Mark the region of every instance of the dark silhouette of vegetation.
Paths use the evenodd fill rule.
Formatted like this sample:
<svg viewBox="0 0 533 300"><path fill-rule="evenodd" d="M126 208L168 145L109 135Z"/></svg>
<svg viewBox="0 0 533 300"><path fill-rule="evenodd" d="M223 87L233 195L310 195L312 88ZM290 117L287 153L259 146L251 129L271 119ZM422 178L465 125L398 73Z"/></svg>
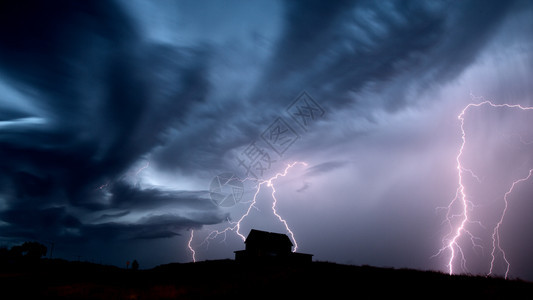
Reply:
<svg viewBox="0 0 533 300"><path fill-rule="evenodd" d="M131 266L132 270L138 270L139 268L139 262L138 264L137 260L133 260L132 264Z"/></svg>
<svg viewBox="0 0 533 300"><path fill-rule="evenodd" d="M132 272L123 268L74 261L70 262L59 259L42 259L39 270L0 272L0 288L5 298L34 299L202 299L216 297L238 299L262 298L266 299L289 298L301 299L310 298L413 298L476 298L490 299L517 298L533 294L533 283L524 281L470 276L452 276L438 272L345 265L323 262L295 265L264 264L256 265L241 264L231 260L208 261L193 263L164 265L151 269Z"/></svg>
<svg viewBox="0 0 533 300"><path fill-rule="evenodd" d="M44 256L46 256L47 251L47 247L39 243L35 242L26 242L21 246L22 250L23 256L28 259L37 260Z"/></svg>
<svg viewBox="0 0 533 300"><path fill-rule="evenodd" d="M11 249L5 248L0 248L0 267L16 266L21 265L28 265L35 264L44 256L46 256L47 251L47 247L37 242L26 242L21 245L11 247Z"/></svg>

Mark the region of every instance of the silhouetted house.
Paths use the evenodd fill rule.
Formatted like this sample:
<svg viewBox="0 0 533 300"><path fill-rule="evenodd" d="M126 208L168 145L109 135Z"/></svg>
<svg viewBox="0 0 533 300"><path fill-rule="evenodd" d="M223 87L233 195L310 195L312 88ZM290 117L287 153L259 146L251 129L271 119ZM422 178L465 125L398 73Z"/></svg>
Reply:
<svg viewBox="0 0 533 300"><path fill-rule="evenodd" d="M252 229L245 241L245 250L235 251L235 260L238 262L268 262L291 263L304 263L312 261L312 254L297 253L291 251L293 245L287 234L274 233Z"/></svg>

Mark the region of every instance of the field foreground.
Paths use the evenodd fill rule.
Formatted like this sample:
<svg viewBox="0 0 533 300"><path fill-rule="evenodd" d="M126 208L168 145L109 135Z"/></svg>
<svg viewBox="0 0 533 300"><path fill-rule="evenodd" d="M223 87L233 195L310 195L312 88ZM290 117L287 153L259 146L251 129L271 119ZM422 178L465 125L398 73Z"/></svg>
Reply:
<svg viewBox="0 0 533 300"><path fill-rule="evenodd" d="M115 267L79 262L70 262L59 260L43 260L37 267L0 270L0 287L2 291L3 299L115 299L198 299L221 296L234 298L277 298L328 297L373 298L382 296L428 298L461 297L472 296L476 298L491 299L529 297L533 296L533 283L524 281L470 276L452 276L436 272L428 272L403 269L392 269L363 266L353 266L322 262L316 262L306 265L283 266L279 265L240 265L231 260L208 261L195 263L163 265L149 270L126 270Z"/></svg>

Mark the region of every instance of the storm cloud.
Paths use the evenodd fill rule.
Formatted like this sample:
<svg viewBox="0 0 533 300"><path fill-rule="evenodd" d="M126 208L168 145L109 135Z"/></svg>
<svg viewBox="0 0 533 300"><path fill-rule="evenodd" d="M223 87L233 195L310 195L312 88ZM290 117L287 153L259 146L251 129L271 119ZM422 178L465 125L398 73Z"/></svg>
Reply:
<svg viewBox="0 0 533 300"><path fill-rule="evenodd" d="M277 172L289 161L307 161L308 167L299 169L278 187L279 207L299 238L302 249L320 259L353 263L443 270L443 260L429 258L441 247L442 220L437 207L446 206L456 193L456 154L459 140L457 115L473 95L483 95L500 102L531 104L532 32L533 7L526 1L327 1L158 1L127 1L55 2L20 1L0 4L0 237L5 245L27 240L54 241L65 256L80 254L88 257L108 244L118 244L115 252L99 256L114 264L126 247L142 249L160 246L160 256L148 258L151 264L190 259L185 246L189 231L223 227L240 218L254 190L244 190L243 201L232 208L219 207L210 198L210 181L221 172L247 176L238 159L253 142L270 153L269 174ZM493 199L506 189L505 176L491 178L499 170L510 177L522 172L530 160L527 144L531 119L494 115L484 110L471 118L493 120L497 125L467 122L472 143L465 158L474 170L493 180ZM289 117L289 107L304 90L325 113L304 128ZM265 142L263 133L276 120L285 120L298 138L281 154ZM265 191L244 228L285 230L268 223L269 195ZM202 245L204 258L227 257L241 246L241 239L228 236L224 248ZM511 153L505 143L515 145L512 163L482 167L502 153ZM474 260L472 272L484 273L483 259ZM516 276L532 277L531 271L517 270ZM482 144L493 150L477 155ZM485 194L473 192L472 197L491 198ZM495 135L488 128L506 129ZM517 246L510 237L509 248Z"/></svg>

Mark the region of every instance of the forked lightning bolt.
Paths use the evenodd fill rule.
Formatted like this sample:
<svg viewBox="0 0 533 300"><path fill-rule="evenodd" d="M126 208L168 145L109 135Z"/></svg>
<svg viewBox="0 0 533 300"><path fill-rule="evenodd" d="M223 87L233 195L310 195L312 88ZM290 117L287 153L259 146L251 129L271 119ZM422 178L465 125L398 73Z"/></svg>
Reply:
<svg viewBox="0 0 533 300"><path fill-rule="evenodd" d="M528 175L521 179L517 180L513 182L510 189L505 193L504 198L504 208L502 212L501 216L497 224L494 229L492 236L493 244L493 248L491 254L492 257L488 274L488 276L492 275L494 264L496 257L497 252L501 253L502 257L505 262L506 266L505 278L507 278L509 273L510 265L505 253L500 244L500 234L499 230L504 218L507 211L508 205L508 196L512 193L514 189L517 184L528 180L532 177L533 169L530 169Z"/></svg>
<svg viewBox="0 0 533 300"><path fill-rule="evenodd" d="M287 165L283 172L278 173L266 180L259 181L257 188L251 201L245 213L235 222L229 221L230 225L222 230L215 230L210 232L201 244L207 243L211 240L221 235L225 238L227 233L231 231L236 233L245 242L245 236L240 231L241 222L249 215L257 202L257 197L262 187L265 186L271 188L272 204L272 212L284 226L286 230L289 234L294 245L293 252L296 252L298 245L293 232L290 228L286 220L282 218L276 209L277 201L276 195L276 190L273 182L281 177L286 176L291 168L298 164L305 166L308 165L304 162L294 162ZM192 254L193 261L197 261L195 256L196 252L192 246L194 235L194 233L191 229L191 234L188 243L188 247Z"/></svg>
<svg viewBox="0 0 533 300"><path fill-rule="evenodd" d="M449 258L447 266L450 275L455 273L454 264L458 259L463 270L466 270L466 259L460 243L461 236L467 236L470 240L473 247L482 247L475 242L478 240L468 229L468 225L474 223L481 224L471 219L469 214L475 207L473 203L468 199L465 186L463 182L463 178L466 173L478 180L480 180L472 170L463 167L461 158L467 141L465 129L465 115L469 109L484 106L489 106L493 108L518 109L521 110L533 110L533 107L526 107L516 104L496 104L490 101L483 101L481 102L468 104L461 112L458 116L460 123L461 136L462 142L456 157L456 167L458 174L458 186L455 198L450 203L447 207L446 222L451 228L450 233L443 238L443 246L436 255L449 251ZM531 178L533 170L532 168L526 177L514 181L509 189L502 198L505 205L498 222L493 230L492 239L493 240L491 256L490 269L487 275L492 275L493 269L497 254L500 253L506 265L505 279L509 272L510 264L500 243L500 226L502 225L508 206L508 197L519 183L523 182ZM458 203L462 209L459 214L452 214L452 207ZM452 220L459 217L458 225L454 226Z"/></svg>

